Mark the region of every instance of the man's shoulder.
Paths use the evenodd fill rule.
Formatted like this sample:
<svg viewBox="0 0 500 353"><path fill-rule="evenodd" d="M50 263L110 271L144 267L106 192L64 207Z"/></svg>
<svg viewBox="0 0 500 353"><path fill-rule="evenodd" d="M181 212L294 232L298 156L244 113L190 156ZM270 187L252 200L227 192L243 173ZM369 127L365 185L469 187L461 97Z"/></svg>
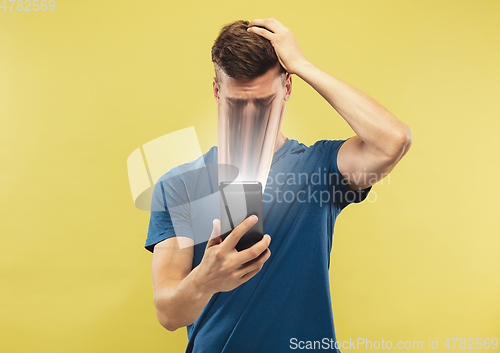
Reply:
<svg viewBox="0 0 500 353"><path fill-rule="evenodd" d="M342 139L335 140L327 139L322 139L315 142L315 143L307 147L309 148L313 148L320 149L336 147L342 144L342 143L346 141Z"/></svg>
<svg viewBox="0 0 500 353"><path fill-rule="evenodd" d="M308 146L307 146L304 144L295 139L289 138L287 139L290 140L290 146L286 152L286 154L295 154L302 153L307 150Z"/></svg>
<svg viewBox="0 0 500 353"><path fill-rule="evenodd" d="M318 140L311 144L307 145L296 140L290 139L292 143L291 144L289 151L290 154L304 153L308 154L315 153L319 153L321 154L330 151L334 149L338 149L346 140L341 139L335 140L324 139Z"/></svg>

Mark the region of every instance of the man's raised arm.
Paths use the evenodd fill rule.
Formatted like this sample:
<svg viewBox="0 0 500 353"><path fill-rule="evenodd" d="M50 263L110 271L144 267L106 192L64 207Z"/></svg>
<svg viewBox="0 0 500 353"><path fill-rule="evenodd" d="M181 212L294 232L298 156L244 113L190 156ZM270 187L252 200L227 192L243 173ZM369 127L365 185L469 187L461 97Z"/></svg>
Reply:
<svg viewBox="0 0 500 353"><path fill-rule="evenodd" d="M338 169L348 182L351 189L356 190L364 189L374 184L389 173L407 152L411 145L412 141L410 130L407 125L400 121L379 103L361 91L337 78L319 69L307 60L299 47L291 30L287 28L274 18L253 20L248 26L257 26L265 28L251 27L249 30L270 40L283 67L291 74L295 74L312 86L346 121L357 135L347 140L340 148L337 159Z"/></svg>

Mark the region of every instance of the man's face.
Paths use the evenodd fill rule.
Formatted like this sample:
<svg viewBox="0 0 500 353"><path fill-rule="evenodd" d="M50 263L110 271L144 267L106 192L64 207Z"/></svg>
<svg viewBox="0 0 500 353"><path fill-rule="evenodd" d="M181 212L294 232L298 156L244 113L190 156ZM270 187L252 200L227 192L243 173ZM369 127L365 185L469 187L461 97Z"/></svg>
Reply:
<svg viewBox="0 0 500 353"><path fill-rule="evenodd" d="M237 167L241 180L260 181L264 187L273 154L273 149L276 142L285 110L286 102L289 98L291 90L291 76L288 75L285 86L281 75L278 76L278 65L263 75L254 79L245 81L233 79L222 72L222 83L219 90L214 77L213 86L218 109L218 155L219 165L229 165ZM234 180L219 169L219 180Z"/></svg>

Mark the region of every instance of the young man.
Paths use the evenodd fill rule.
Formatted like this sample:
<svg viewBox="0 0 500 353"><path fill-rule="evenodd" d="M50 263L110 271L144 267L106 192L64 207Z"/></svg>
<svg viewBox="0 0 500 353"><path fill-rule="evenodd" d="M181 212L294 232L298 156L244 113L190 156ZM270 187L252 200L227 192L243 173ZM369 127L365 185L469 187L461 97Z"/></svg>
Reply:
<svg viewBox="0 0 500 353"><path fill-rule="evenodd" d="M246 218L222 243L220 238L219 205L215 203L209 207L194 206L189 202L200 198L199 189L206 196L217 191L216 176L204 177L203 165L217 165L217 146L195 161L172 169L158 183L152 200L167 206L164 210L152 210L146 248L153 253L153 279L154 301L159 322L170 331L187 326L189 341L186 352L282 352L312 346L337 352L328 274L333 231L336 217L348 204L360 202L366 198L373 184L387 175L407 152L411 144L410 129L374 100L350 85L318 69L305 58L291 31L272 18L233 22L222 29L212 48L212 57L216 73L213 83L214 95L219 108L229 99L253 101L265 98L289 100L294 73L321 94L352 128L356 135L346 140L322 140L308 147L279 133L264 194L264 238L250 248L239 252L234 249L238 240L257 221L252 217ZM174 232L172 211L181 220ZM314 117L307 117L307 123L314 123Z"/></svg>

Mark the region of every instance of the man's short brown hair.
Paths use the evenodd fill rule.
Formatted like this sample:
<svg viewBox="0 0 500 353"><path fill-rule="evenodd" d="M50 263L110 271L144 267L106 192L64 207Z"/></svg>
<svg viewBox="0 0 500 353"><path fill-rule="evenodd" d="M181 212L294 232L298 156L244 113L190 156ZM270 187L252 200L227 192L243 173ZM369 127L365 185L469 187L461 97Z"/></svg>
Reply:
<svg viewBox="0 0 500 353"><path fill-rule="evenodd" d="M257 34L248 32L247 30L250 21L238 20L223 27L215 41L211 52L214 65L217 85L220 89L222 82L222 76L218 70L221 70L230 77L240 80L249 80L261 76L271 69L279 65L279 69L278 74L283 76L283 86L286 82L286 71L282 66L279 61L273 46L269 40Z"/></svg>

